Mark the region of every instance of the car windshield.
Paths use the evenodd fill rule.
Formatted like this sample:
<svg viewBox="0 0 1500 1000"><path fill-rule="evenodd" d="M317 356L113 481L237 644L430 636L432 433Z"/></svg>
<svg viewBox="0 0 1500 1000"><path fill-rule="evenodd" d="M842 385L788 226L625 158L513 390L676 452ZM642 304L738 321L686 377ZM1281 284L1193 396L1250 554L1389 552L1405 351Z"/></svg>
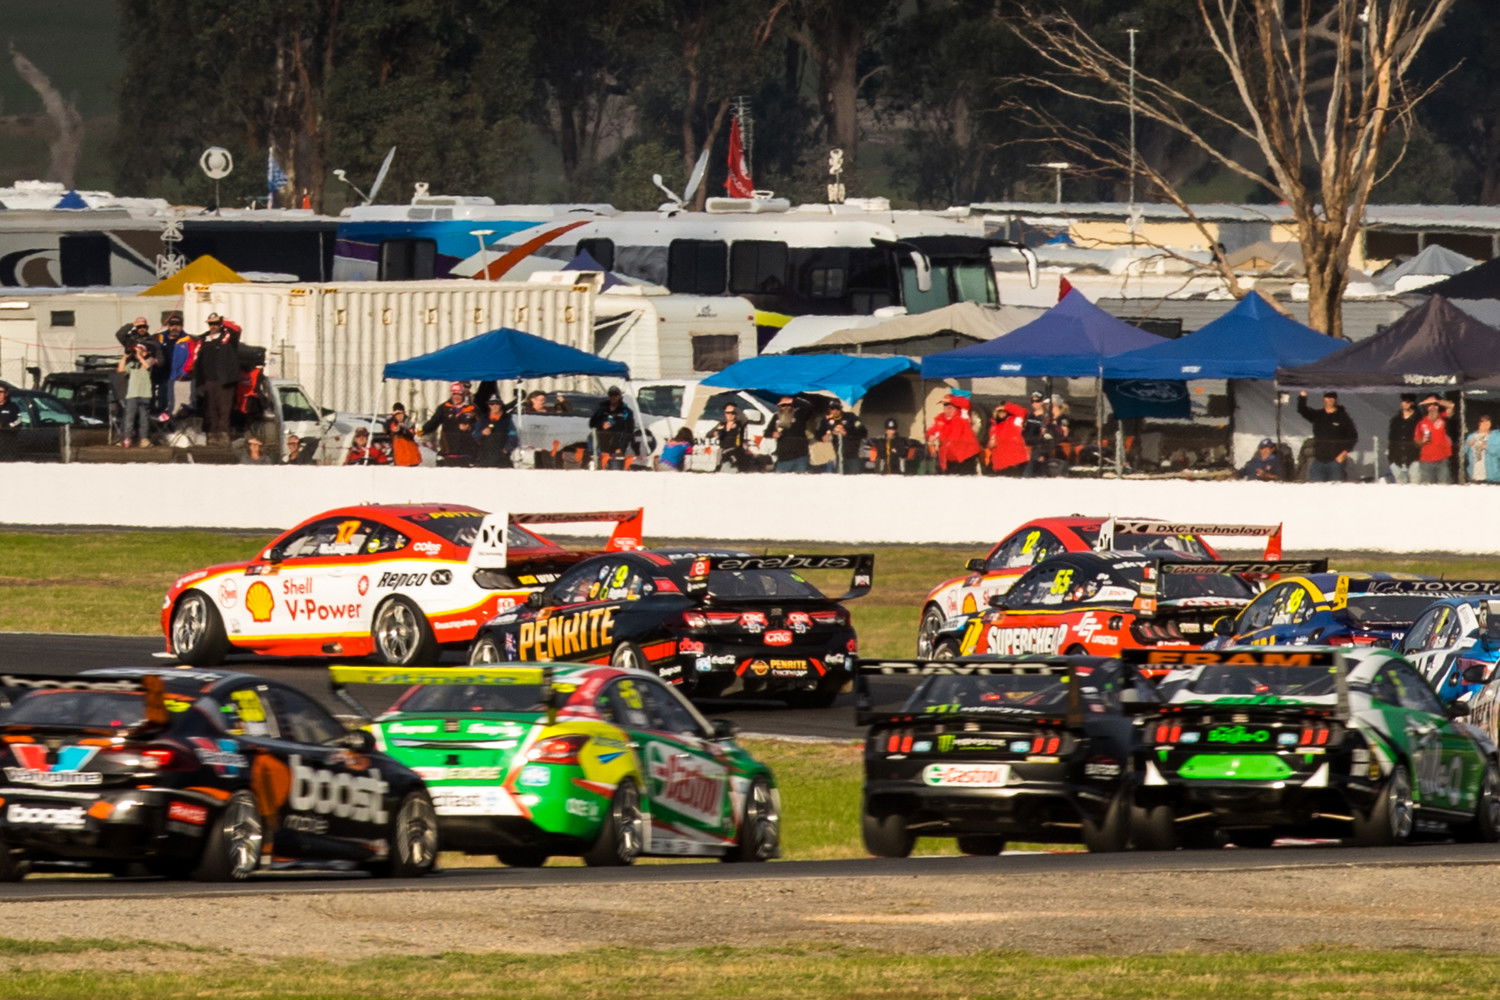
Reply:
<svg viewBox="0 0 1500 1000"><path fill-rule="evenodd" d="M399 711L411 713L523 712L541 712L544 707L541 702L541 686L531 684L487 685L427 685L414 690L399 706Z"/></svg>
<svg viewBox="0 0 1500 1000"><path fill-rule="evenodd" d="M145 719L145 700L142 694L125 692L73 691L34 691L19 699L2 717L6 726L23 725L123 729L139 725Z"/></svg>
<svg viewBox="0 0 1500 1000"><path fill-rule="evenodd" d="M1322 697L1336 693L1337 668L1326 664L1287 666L1256 664L1208 664L1184 676L1171 675L1162 681L1159 690L1164 698L1171 699L1178 694L1298 697Z"/></svg>
<svg viewBox="0 0 1500 1000"><path fill-rule="evenodd" d="M472 547L485 512L474 510L446 510L442 511L421 512L405 516L405 520L439 536L459 547ZM510 547L531 548L561 548L553 543L546 541L517 525L512 524L507 527L506 545Z"/></svg>
<svg viewBox="0 0 1500 1000"><path fill-rule="evenodd" d="M1160 599L1165 600L1203 598L1216 598L1242 600L1248 601L1255 596L1255 589L1241 577L1210 572L1174 573L1165 571L1171 565L1166 563L1160 576ZM1116 569L1134 586L1138 588L1143 578L1148 561L1143 560L1139 565L1131 562L1117 564Z"/></svg>
<svg viewBox="0 0 1500 1000"><path fill-rule="evenodd" d="M1064 675L999 673L995 674L936 675L928 678L914 691L900 711L915 713L997 713L1066 711L1069 685Z"/></svg>
<svg viewBox="0 0 1500 1000"><path fill-rule="evenodd" d="M295 387L280 387L279 392L283 419L288 422L320 422L321 416L302 391Z"/></svg>
<svg viewBox="0 0 1500 1000"><path fill-rule="evenodd" d="M1360 624L1395 624L1406 625L1415 621L1432 603L1432 595L1350 595L1347 610L1350 620Z"/></svg>
<svg viewBox="0 0 1500 1000"><path fill-rule="evenodd" d="M819 590L797 573L786 570L729 570L715 569L709 574L708 587L709 594L716 598L766 598L819 599L825 597Z"/></svg>
<svg viewBox="0 0 1500 1000"><path fill-rule="evenodd" d="M1197 536L1172 534L1148 533L1144 534L1115 535L1113 544L1116 551L1165 551L1179 553L1195 558L1211 558L1207 549ZM1097 545L1100 529L1074 528L1076 534L1092 548Z"/></svg>

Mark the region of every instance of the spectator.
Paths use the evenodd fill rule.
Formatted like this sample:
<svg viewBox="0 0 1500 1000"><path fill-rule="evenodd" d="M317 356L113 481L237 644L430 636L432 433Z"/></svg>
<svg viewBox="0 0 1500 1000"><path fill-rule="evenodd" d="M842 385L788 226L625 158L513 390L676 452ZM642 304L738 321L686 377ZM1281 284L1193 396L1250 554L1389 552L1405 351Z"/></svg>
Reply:
<svg viewBox="0 0 1500 1000"><path fill-rule="evenodd" d="M153 406L151 372L158 361L147 340L136 338L128 344L117 365L117 370L126 375L123 422L120 447L131 448L132 438L140 448L150 447L150 419Z"/></svg>
<svg viewBox="0 0 1500 1000"><path fill-rule="evenodd" d="M776 451L774 471L780 473L803 473L809 471L809 449L808 430L811 414L806 402L790 396L782 396L778 403L777 414L771 418L766 436L776 441Z"/></svg>
<svg viewBox="0 0 1500 1000"><path fill-rule="evenodd" d="M1024 418L1022 429L1023 442L1028 450L1028 461L1023 474L1028 477L1047 476L1050 472L1049 464L1055 454L1055 438L1053 433L1052 414L1047 398L1042 392L1032 392L1030 399L1030 410Z"/></svg>
<svg viewBox="0 0 1500 1000"><path fill-rule="evenodd" d="M1307 405L1307 392L1299 393L1297 412L1312 425L1313 455L1307 469L1307 482L1343 482L1348 480L1347 460L1358 439L1357 429L1346 411L1338 402L1337 392L1329 391L1324 393L1322 410L1314 411Z"/></svg>
<svg viewBox="0 0 1500 1000"><path fill-rule="evenodd" d="M466 446L455 444L453 439L459 432L458 422L461 416L467 415L472 429L475 414L473 404L469 401L467 386L462 382L454 381L450 386L450 397L435 408L428 420L421 427L421 437L432 436L436 431L436 447L440 455L457 454Z"/></svg>
<svg viewBox="0 0 1500 1000"><path fill-rule="evenodd" d="M168 318L166 336L170 354L167 399L167 410L175 417L184 410L191 410L195 408L193 384L193 372L201 344L199 337L184 331L182 313L172 312Z"/></svg>
<svg viewBox="0 0 1500 1000"><path fill-rule="evenodd" d="M608 468L614 456L622 456L627 449L639 455L639 446L635 439L635 419L632 411L624 404L622 392L618 386L611 386L606 397L589 419L589 426L596 434L597 449L600 457L599 468Z"/></svg>
<svg viewBox="0 0 1500 1000"><path fill-rule="evenodd" d="M834 447L834 458L832 467L827 470L850 474L862 472L861 454L863 442L869 433L855 414L845 412L841 400L835 399L829 403L824 416L814 428L814 437L818 440L828 440Z"/></svg>
<svg viewBox="0 0 1500 1000"><path fill-rule="evenodd" d="M480 418L475 434L478 446L474 465L489 468L512 468L511 452L514 446L514 432L511 413L497 396L488 400L485 414Z"/></svg>
<svg viewBox="0 0 1500 1000"><path fill-rule="evenodd" d="M1398 413L1391 417L1388 426L1388 463L1391 476L1396 483L1409 483L1414 482L1415 464L1418 460L1419 448L1416 442L1416 428L1421 418L1416 408L1416 398L1414 394L1401 394Z"/></svg>
<svg viewBox="0 0 1500 1000"><path fill-rule="evenodd" d="M916 474L919 464L919 448L916 442L899 434L899 422L894 418L888 418L885 423L883 435L870 443L869 450L872 469L876 474Z"/></svg>
<svg viewBox="0 0 1500 1000"><path fill-rule="evenodd" d="M313 448L304 449L302 439L296 433L287 433L285 455L280 464L296 465L311 464L313 459Z"/></svg>
<svg viewBox="0 0 1500 1000"><path fill-rule="evenodd" d="M1060 458L1071 465L1074 455L1074 447L1070 439L1070 421L1069 417L1070 407L1061 394L1054 394L1050 400L1050 429L1054 442L1054 458Z"/></svg>
<svg viewBox="0 0 1500 1000"><path fill-rule="evenodd" d="M230 415L241 374L238 353L241 331L237 325L226 322L219 313L210 313L207 318L208 329L203 335L193 370L194 377L203 401L203 429L210 443L228 443L230 431Z"/></svg>
<svg viewBox="0 0 1500 1000"><path fill-rule="evenodd" d="M721 420L706 433L706 440L715 443L720 450L718 469L727 469L737 472L746 471L748 455L745 448L746 427L740 420L737 404L731 402L724 405Z"/></svg>
<svg viewBox="0 0 1500 1000"><path fill-rule="evenodd" d="M383 448L370 442L369 430L365 427L357 427L353 434L353 441L344 461L343 465L389 465L389 457Z"/></svg>
<svg viewBox="0 0 1500 1000"><path fill-rule="evenodd" d="M1471 482L1500 483L1500 430L1494 430L1492 418L1487 414L1479 416L1476 430L1469 435L1465 443L1466 457Z"/></svg>
<svg viewBox="0 0 1500 1000"><path fill-rule="evenodd" d="M18 404L10 398L9 388L0 383L0 461L16 461L19 453L18 442L21 414Z"/></svg>
<svg viewBox="0 0 1500 1000"><path fill-rule="evenodd" d="M408 467L421 465L421 456L420 449L416 442L416 434L407 420L408 415L403 403L399 402L393 403L390 414L383 423L391 446L391 455L394 465Z"/></svg>
<svg viewBox="0 0 1500 1000"><path fill-rule="evenodd" d="M1282 481L1286 478L1280 457L1277 453L1276 442L1268 437L1261 440L1256 453L1236 474L1239 479L1263 481Z"/></svg>
<svg viewBox="0 0 1500 1000"><path fill-rule="evenodd" d="M470 467L475 465L479 452L479 443L474 432L475 425L472 414L459 414L457 426L453 434L448 436L449 449L440 456L438 464L442 466L461 467Z"/></svg>
<svg viewBox="0 0 1500 1000"><path fill-rule="evenodd" d="M1416 426L1414 439L1418 447L1417 481L1425 483L1448 483L1452 481L1449 463L1454 451L1448 421L1454 408L1454 403L1429 394L1422 402L1423 416Z"/></svg>
<svg viewBox="0 0 1500 1000"><path fill-rule="evenodd" d="M929 451L935 456L940 474L975 474L980 447L969 419L970 400L966 397L951 393L943 398L941 413L934 420L927 433Z"/></svg>
<svg viewBox="0 0 1500 1000"><path fill-rule="evenodd" d="M658 470L677 471L683 471L687 456L690 452L694 442L692 433L686 426L677 431L663 448L657 464Z"/></svg>
<svg viewBox="0 0 1500 1000"><path fill-rule="evenodd" d="M1023 433L1028 413L1019 403L1005 402L995 408L988 430L983 460L986 473L1007 476L1020 476L1028 464L1030 452L1024 440Z"/></svg>
<svg viewBox="0 0 1500 1000"><path fill-rule="evenodd" d="M244 440L244 451L240 453L237 460L239 464L266 465L275 464L270 456L264 449L263 443L259 437L252 434L246 436Z"/></svg>

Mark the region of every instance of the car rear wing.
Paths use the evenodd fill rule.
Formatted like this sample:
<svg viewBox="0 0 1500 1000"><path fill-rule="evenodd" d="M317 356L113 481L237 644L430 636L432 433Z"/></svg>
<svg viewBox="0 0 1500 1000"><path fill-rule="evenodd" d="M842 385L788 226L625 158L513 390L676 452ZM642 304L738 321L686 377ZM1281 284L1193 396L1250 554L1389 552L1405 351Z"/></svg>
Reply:
<svg viewBox="0 0 1500 1000"><path fill-rule="evenodd" d="M1143 648L1121 650L1121 659L1149 672L1167 671L1212 665L1270 669L1285 668L1327 667L1335 676L1335 704L1331 707L1339 719L1348 719L1350 710L1346 660L1335 650L1298 647L1240 647L1214 650ZM1295 701L1282 702L1253 695L1192 698L1199 693L1184 689L1177 692L1173 699L1160 707L1161 712L1209 709L1253 709L1257 711L1285 711L1300 712L1329 706ZM1187 701L1177 701L1176 696L1189 696Z"/></svg>
<svg viewBox="0 0 1500 1000"><path fill-rule="evenodd" d="M831 600L842 602L867 595L872 587L874 553L858 553L853 554L801 554L729 556L700 556L692 561L687 576L687 592L691 595L701 595L707 591L710 573L716 570L728 571L741 570L781 570L794 571L835 570L846 569L851 572L849 591Z"/></svg>
<svg viewBox="0 0 1500 1000"><path fill-rule="evenodd" d="M1083 718L1082 697L1074 674L1075 664L1062 657L1037 656L1021 658L984 657L959 660L897 660L861 661L856 664L854 680L856 725L869 725L934 719L995 720L1004 716L991 712L966 712L956 706L950 711L935 712L932 705L920 712L879 710L877 704L905 700L925 678L936 676L1034 676L1053 677L1068 685L1065 714L1026 711L1019 707L1005 714L1012 718L1023 717L1031 721L1081 727ZM889 684L879 684L878 679L885 679Z"/></svg>
<svg viewBox="0 0 1500 1000"><path fill-rule="evenodd" d="M1266 537L1266 544L1263 556L1264 560L1279 560L1282 556L1282 524L1268 525L1177 522L1153 519L1109 517L1102 525L1094 548L1101 551L1113 550L1116 536L1151 534Z"/></svg>
<svg viewBox="0 0 1500 1000"><path fill-rule="evenodd" d="M1447 597L1500 595L1500 580L1374 580L1367 583L1362 592L1371 595L1407 595L1430 596L1435 600ZM1335 609L1347 606L1351 583L1348 576L1340 575L1336 584L1332 602Z"/></svg>
<svg viewBox="0 0 1500 1000"><path fill-rule="evenodd" d="M605 551L628 551L643 547L643 507L630 510L580 512L494 513L484 516L469 552L468 563L479 569L504 570L509 564L508 527L513 524L527 526L541 525L614 522L616 526L605 546ZM539 538L549 541L532 529Z"/></svg>
<svg viewBox="0 0 1500 1000"><path fill-rule="evenodd" d="M163 728L168 724L170 718L165 702L165 686L162 676L146 672L130 678L111 679L0 672L0 707L9 708L22 696L37 691L68 691L143 694L145 701L144 719L134 730L141 731ZM48 723L44 728L59 728ZM0 725L4 725L3 716L0 716Z"/></svg>
<svg viewBox="0 0 1500 1000"><path fill-rule="evenodd" d="M1237 575L1260 579L1286 575L1303 575L1326 572L1327 559L1246 561L1242 560L1172 560L1158 559L1153 561L1142 581L1134 607L1138 614L1147 617L1157 614L1159 600L1163 595L1164 588L1159 583L1164 577L1208 574L1232 576Z"/></svg>
<svg viewBox="0 0 1500 1000"><path fill-rule="evenodd" d="M337 665L329 667L329 679L334 695L365 719L371 719L370 711L344 689L348 685L381 685L408 688L417 686L488 685L504 686L537 685L541 690L539 701L547 708L549 726L555 721L559 703L559 692L553 683L554 671L552 666L543 664L534 666L404 667L376 667Z"/></svg>

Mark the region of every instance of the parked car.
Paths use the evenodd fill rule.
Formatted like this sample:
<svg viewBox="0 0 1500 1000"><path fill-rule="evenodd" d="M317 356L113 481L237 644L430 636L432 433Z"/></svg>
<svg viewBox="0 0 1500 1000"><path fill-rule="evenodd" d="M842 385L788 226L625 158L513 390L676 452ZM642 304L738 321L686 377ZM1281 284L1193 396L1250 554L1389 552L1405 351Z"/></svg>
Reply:
<svg viewBox="0 0 1500 1000"><path fill-rule="evenodd" d="M65 440L76 448L93 436L104 439L108 424L93 418L78 415L62 400L50 393L20 388L1 381L8 391L11 399L20 409L19 423L12 442L13 448L8 449L6 440L0 435L0 461L62 461ZM95 435L80 435L85 431L100 432Z"/></svg>
<svg viewBox="0 0 1500 1000"><path fill-rule="evenodd" d="M724 405L736 404L747 431L746 440L747 448L752 455L770 454L775 448L763 446L764 433L776 411L777 395L755 390L727 390L706 386L697 381L659 379L633 383L639 406L640 419L658 443L665 443L684 427L690 429L696 441L704 442L709 431L721 420Z"/></svg>

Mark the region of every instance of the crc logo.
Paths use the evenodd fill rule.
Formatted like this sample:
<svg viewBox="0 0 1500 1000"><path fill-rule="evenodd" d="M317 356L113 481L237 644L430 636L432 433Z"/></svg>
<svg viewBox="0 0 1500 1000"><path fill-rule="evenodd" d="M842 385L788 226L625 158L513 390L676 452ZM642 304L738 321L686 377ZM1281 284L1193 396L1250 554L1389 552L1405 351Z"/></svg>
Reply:
<svg viewBox="0 0 1500 1000"><path fill-rule="evenodd" d="M764 642L770 646L783 646L790 645L793 641L793 633L788 630L771 630L764 633Z"/></svg>
<svg viewBox="0 0 1500 1000"><path fill-rule="evenodd" d="M431 571L430 580L433 585L446 585L452 582L452 571L445 569Z"/></svg>

